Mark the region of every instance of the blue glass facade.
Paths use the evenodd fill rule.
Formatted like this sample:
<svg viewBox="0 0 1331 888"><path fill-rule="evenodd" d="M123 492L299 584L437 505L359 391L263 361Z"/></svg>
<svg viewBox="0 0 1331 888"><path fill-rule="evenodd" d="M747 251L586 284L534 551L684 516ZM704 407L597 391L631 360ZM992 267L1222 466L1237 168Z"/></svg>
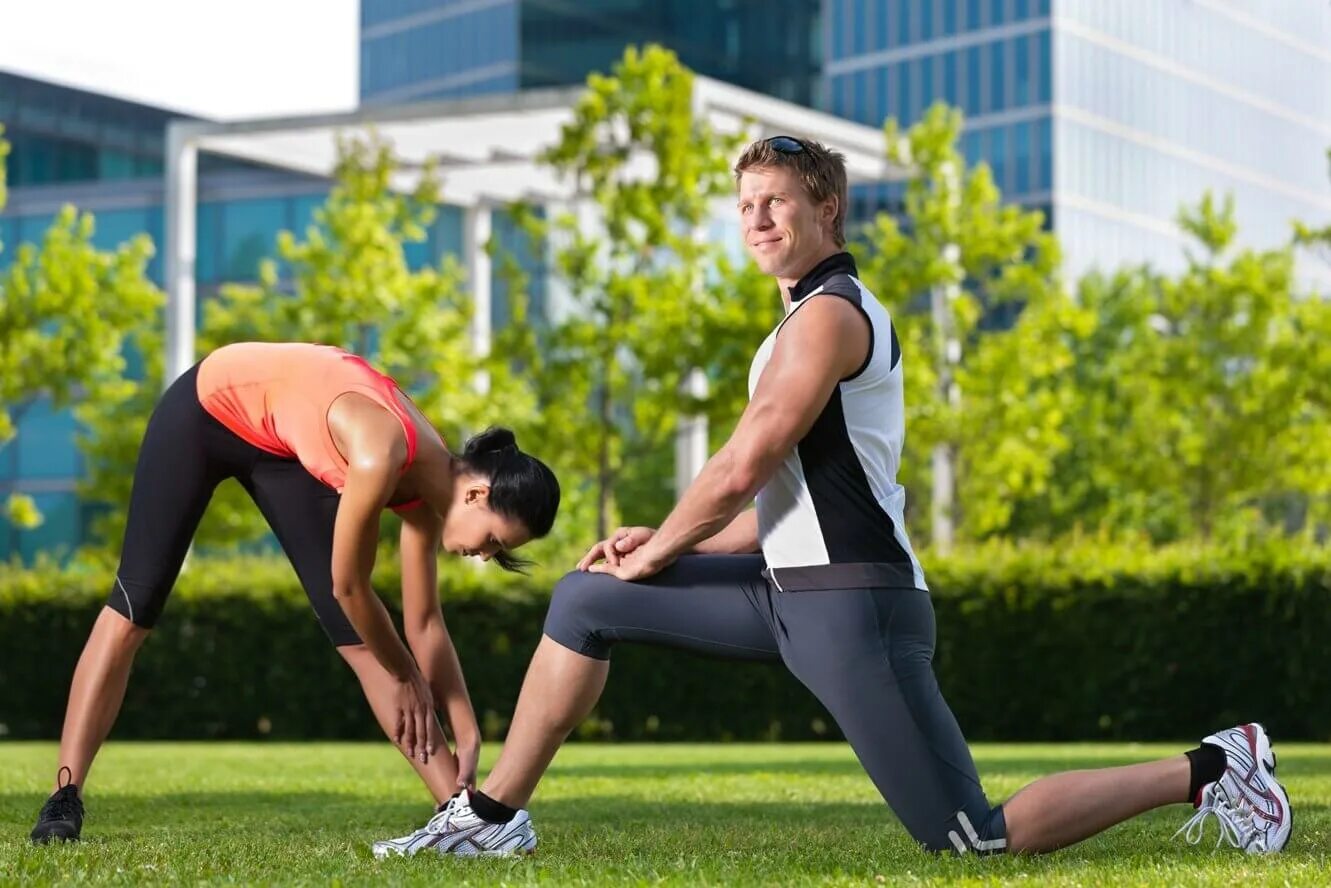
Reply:
<svg viewBox="0 0 1331 888"><path fill-rule="evenodd" d="M163 164L162 132L171 115L159 109L71 90L27 78L0 72L0 120L5 126L11 149L7 164L8 183L13 187L60 182L122 180L162 174Z"/></svg>
<svg viewBox="0 0 1331 888"><path fill-rule="evenodd" d="M961 109L967 115L962 147L969 160L988 160L998 185L1011 200L1047 207L1053 174L1052 141L1053 32L1049 0L924 0L893 2L878 0L827 0L823 7L828 20L825 72L829 111L875 127L891 116L905 127L917 121L932 104L941 100ZM866 189L865 211L875 207L874 189Z"/></svg>
<svg viewBox="0 0 1331 888"><path fill-rule="evenodd" d="M392 103L431 98L445 98L513 91L519 88L519 0L364 0L361 4L360 96L363 103Z"/></svg>
<svg viewBox="0 0 1331 888"><path fill-rule="evenodd" d="M1167 269L1185 261L1175 217L1180 206L1195 203L1207 189L1236 198L1240 236L1255 245L1283 243L1293 218L1316 220L1331 215L1325 152L1331 141L1331 4L1273 0L1255 6L1230 0L1114 0L826 0L826 88L830 110L871 126L889 117L909 126L937 99L959 107L967 116L961 147L969 162L987 161L1007 199L1045 209L1063 243L1068 273L1073 277L1093 267L1147 261ZM857 193L852 210L864 213L891 202L892 188L870 189ZM1331 279L1325 268L1308 263L1304 278Z"/></svg>
<svg viewBox="0 0 1331 888"><path fill-rule="evenodd" d="M1331 4L1276 0L1259 4L1178 2L1058 0L1054 69L1056 106L1054 141L1057 225L1072 272L1145 260L1165 269L1182 265L1184 242L1172 221L1180 205L1194 205L1205 190L1234 195L1241 239L1258 247L1284 243L1292 219L1317 220L1331 218L1331 183L1327 179L1326 151L1331 142ZM1298 269L1304 280L1331 285L1331 268L1311 260Z"/></svg>
<svg viewBox="0 0 1331 888"><path fill-rule="evenodd" d="M590 72L609 70L628 44L661 43L677 52L686 65L701 73L804 104L816 104L820 74L820 0L769 0L765 3L739 2L700 3L695 0L589 0L577 4L554 0L363 0L361 7L361 101L376 103L440 97L453 97L582 83Z"/></svg>

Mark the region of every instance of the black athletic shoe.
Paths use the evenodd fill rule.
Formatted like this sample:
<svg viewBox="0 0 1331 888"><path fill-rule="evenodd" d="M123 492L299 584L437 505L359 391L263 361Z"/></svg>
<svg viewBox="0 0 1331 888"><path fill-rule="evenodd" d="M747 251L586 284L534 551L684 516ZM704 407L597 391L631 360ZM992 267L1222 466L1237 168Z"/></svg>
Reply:
<svg viewBox="0 0 1331 888"><path fill-rule="evenodd" d="M36 844L45 844L53 841L71 841L79 839L84 815L84 807L78 793L78 786L70 782L61 782L60 787L46 802L31 833L31 840ZM62 767L57 781L67 781L72 775L67 767Z"/></svg>

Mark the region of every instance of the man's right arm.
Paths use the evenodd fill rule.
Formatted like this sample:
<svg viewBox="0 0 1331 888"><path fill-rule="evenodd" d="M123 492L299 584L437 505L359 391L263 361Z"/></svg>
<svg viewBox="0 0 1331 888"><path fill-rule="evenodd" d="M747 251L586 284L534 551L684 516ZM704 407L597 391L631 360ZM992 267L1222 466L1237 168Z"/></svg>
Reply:
<svg viewBox="0 0 1331 888"><path fill-rule="evenodd" d="M693 549L693 554L750 554L760 551L760 546L757 515L756 509L751 508L742 512L721 531L711 537L700 542Z"/></svg>
<svg viewBox="0 0 1331 888"><path fill-rule="evenodd" d="M723 530L696 545L688 554L749 554L759 552L760 548L756 510L751 508L741 513ZM577 565L579 570L587 570L590 565L602 559L614 563L643 544L655 534L655 529L647 527L621 527L608 538L595 544Z"/></svg>

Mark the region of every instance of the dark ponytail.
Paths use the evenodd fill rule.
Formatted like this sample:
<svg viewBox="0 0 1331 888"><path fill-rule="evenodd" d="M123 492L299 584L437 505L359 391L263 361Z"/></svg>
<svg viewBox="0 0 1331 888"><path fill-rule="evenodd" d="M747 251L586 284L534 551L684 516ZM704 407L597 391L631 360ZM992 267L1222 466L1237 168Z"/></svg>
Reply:
<svg viewBox="0 0 1331 888"><path fill-rule="evenodd" d="M487 479L490 486L489 507L504 517L520 521L533 538L542 538L550 532L559 506L560 490L556 476L543 462L519 449L513 432L507 428L493 427L467 440L461 458L465 471ZM517 570L528 563L501 550L494 558L505 570Z"/></svg>

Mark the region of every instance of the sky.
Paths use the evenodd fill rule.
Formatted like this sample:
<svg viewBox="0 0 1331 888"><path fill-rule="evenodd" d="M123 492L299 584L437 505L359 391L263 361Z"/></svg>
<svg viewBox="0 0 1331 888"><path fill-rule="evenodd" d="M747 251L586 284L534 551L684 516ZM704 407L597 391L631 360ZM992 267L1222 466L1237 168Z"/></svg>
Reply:
<svg viewBox="0 0 1331 888"><path fill-rule="evenodd" d="M223 120L349 110L357 105L359 0L20 0L0 1L0 69L201 116Z"/></svg>

